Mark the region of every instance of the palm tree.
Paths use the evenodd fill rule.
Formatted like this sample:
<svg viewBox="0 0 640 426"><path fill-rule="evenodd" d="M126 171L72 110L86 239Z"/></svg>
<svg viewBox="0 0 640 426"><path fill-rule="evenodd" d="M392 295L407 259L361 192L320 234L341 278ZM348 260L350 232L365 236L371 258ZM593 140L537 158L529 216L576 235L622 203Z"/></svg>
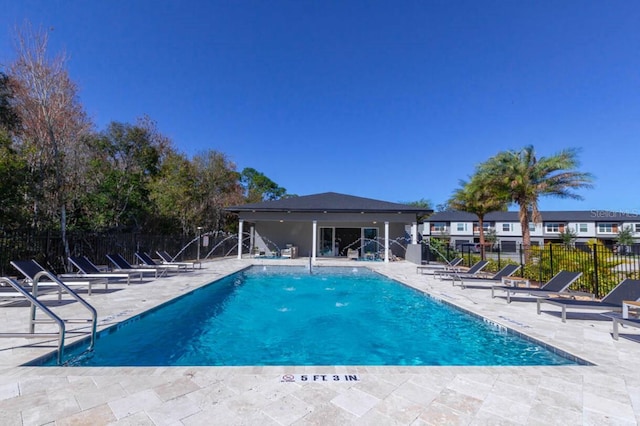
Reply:
<svg viewBox="0 0 640 426"><path fill-rule="evenodd" d="M618 245L618 253L623 254L629 254L632 246L635 242L633 236L633 228L630 226L625 226L624 228L619 230L616 240Z"/></svg>
<svg viewBox="0 0 640 426"><path fill-rule="evenodd" d="M506 211L509 201L505 194L497 191L488 183L488 177L480 173L473 176L469 182L460 181L460 188L458 188L448 202L449 206L456 210L477 214L479 227L479 238L481 257L484 261L485 257L484 218L486 214L495 211Z"/></svg>
<svg viewBox="0 0 640 426"><path fill-rule="evenodd" d="M574 170L579 164L577 160L577 151L573 149L565 149L552 156L536 158L533 146L527 146L519 151L512 150L499 153L479 166L479 170L487 176L495 190L502 191L508 195L511 202L518 204L519 208L519 220L522 228L523 244L525 251L525 263L528 259L528 254L531 243L529 223L541 223L541 216L538 207L538 200L540 196L553 196L561 198L583 199L572 190L591 187L592 175Z"/></svg>

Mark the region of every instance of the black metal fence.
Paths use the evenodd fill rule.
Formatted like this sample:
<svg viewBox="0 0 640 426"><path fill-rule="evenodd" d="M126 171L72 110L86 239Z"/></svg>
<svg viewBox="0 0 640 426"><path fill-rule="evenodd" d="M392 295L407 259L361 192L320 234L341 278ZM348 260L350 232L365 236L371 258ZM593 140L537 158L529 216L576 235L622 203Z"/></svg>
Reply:
<svg viewBox="0 0 640 426"><path fill-rule="evenodd" d="M501 250L500 246L489 248L485 251L485 258L490 261L486 270L495 272L509 263L520 264L521 268L516 274L536 282L545 283L561 270L575 271L584 273L572 288L592 293L599 297L606 294L625 278L640 279L640 256L636 250L614 250L610 247L595 243L575 246L568 246L561 244L548 244L544 246L533 246L527 249L521 245L509 250ZM448 260L458 256L464 257L465 266L469 266L481 259L481 254L475 245L460 247L457 251L448 245L435 250L426 244L423 253L423 259L429 261L441 261L444 255Z"/></svg>
<svg viewBox="0 0 640 426"><path fill-rule="evenodd" d="M486 250L485 257L489 262L486 271L496 271L509 263L520 264L522 269L516 274L541 283L546 282L562 269L584 273L573 288L603 296L625 278L640 279L640 257L637 250L614 250L601 244L580 245L571 247L560 244L548 244L544 246L533 246L527 249L522 246L510 247L508 251L496 246ZM200 238L196 235L148 235L136 233L69 233L68 238L71 255L88 256L95 264L107 264L106 254L114 252L119 253L132 263L137 263L134 252L141 251L154 255L157 250L165 250L179 261L227 256L237 249L237 236L223 233L203 233ZM16 272L10 265L11 260L35 259L46 268L56 273L69 272L69 268L60 234L52 231L40 232L28 230L7 232L0 231L0 276L15 276ZM463 256L467 267L481 259L477 245L462 246L457 250L447 245L424 244L422 260L429 262Z"/></svg>
<svg viewBox="0 0 640 426"><path fill-rule="evenodd" d="M119 253L132 263L138 263L134 252L143 251L155 256L156 250L164 250L176 257L176 261L219 257L228 255L237 245L237 238L230 238L224 233L203 233L199 239L197 235L148 235L136 233L69 233L68 238L70 254L74 256L86 256L100 266L108 263L106 255L110 253ZM39 232L32 230L20 231L0 232L0 276L15 276L16 272L10 264L12 260L34 259L47 269L56 273L69 272L69 266L60 234L52 231ZM198 238L201 244L198 248Z"/></svg>

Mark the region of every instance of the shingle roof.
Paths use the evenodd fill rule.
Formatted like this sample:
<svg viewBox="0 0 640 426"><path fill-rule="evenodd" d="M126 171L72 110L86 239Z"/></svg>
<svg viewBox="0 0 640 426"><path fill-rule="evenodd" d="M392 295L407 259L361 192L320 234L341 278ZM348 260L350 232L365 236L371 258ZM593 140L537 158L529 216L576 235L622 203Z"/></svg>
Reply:
<svg viewBox="0 0 640 426"><path fill-rule="evenodd" d="M394 203L332 192L311 195L287 198L271 201L233 206L226 208L227 211L235 212L250 211L259 211L263 212L274 211L311 212L317 211L338 212L381 212L404 213L426 214L432 211L423 208L404 204Z"/></svg>
<svg viewBox="0 0 640 426"><path fill-rule="evenodd" d="M604 210L589 210L587 211L541 211L542 220L546 222L555 221L559 222L578 221L591 222L640 221L640 213L626 212L619 212ZM443 221L451 222L462 221L468 222L477 221L477 217L475 214L458 211L446 211L442 212L436 212L426 220L430 222ZM491 212L484 217L484 221L499 222L515 222L519 221L517 211L509 211L505 212Z"/></svg>

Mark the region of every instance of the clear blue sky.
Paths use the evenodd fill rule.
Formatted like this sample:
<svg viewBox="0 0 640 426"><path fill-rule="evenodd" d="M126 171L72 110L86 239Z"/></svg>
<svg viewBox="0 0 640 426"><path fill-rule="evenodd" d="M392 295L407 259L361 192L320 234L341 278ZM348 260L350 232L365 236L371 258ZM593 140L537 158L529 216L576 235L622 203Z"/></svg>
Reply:
<svg viewBox="0 0 640 426"><path fill-rule="evenodd" d="M69 73L80 89L80 100L100 131L111 121L132 122L146 114L156 121L161 132L172 139L176 148L190 156L210 148L225 153L239 168L254 167L293 194L304 195L332 191L395 202L429 199L434 205L446 201L461 180L472 174L476 165L500 151L533 144L539 156L551 155L564 148L580 148L581 170L595 174L595 189L581 191L584 201L542 199L543 210L585 210L608 209L640 213L640 2L572 0L494 1L258 0L254 1L126 0L92 1L68 0L0 0L0 65L14 60L11 37L15 26L28 20L35 26L52 27L50 49L55 52L65 49L70 57Z"/></svg>

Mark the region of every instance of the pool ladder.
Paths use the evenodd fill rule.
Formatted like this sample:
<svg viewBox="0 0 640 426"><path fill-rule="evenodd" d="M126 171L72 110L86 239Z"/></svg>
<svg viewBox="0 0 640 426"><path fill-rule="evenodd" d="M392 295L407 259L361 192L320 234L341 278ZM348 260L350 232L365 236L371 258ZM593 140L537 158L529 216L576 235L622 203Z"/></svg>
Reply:
<svg viewBox="0 0 640 426"><path fill-rule="evenodd" d="M25 333L0 333L0 337L11 338L58 338L57 364L61 366L63 357L67 323L90 323L91 328L89 350L93 349L96 337L97 313L93 307L61 281L54 275L46 271L42 271L35 275L32 284L32 291L30 292L18 282L10 278L4 277L0 277L0 283L8 284L18 292L18 297L22 296L30 302L29 325L29 331ZM59 295L64 291L88 310L90 314L90 318L67 319L62 319L38 299L38 285L41 278L45 277L52 281L58 288ZM35 324L47 324L55 323L58 327L58 333L35 333ZM40 319L36 318L37 307L48 316L48 319ZM48 280L46 284L51 284ZM0 298L3 298L1 292Z"/></svg>

